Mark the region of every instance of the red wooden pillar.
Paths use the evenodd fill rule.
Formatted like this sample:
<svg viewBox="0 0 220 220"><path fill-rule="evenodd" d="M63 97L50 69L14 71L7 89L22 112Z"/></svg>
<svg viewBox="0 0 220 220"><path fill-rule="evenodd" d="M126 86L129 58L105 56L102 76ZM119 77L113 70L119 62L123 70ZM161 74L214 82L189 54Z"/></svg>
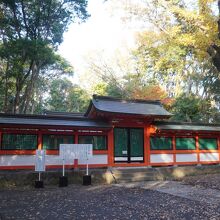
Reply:
<svg viewBox="0 0 220 220"><path fill-rule="evenodd" d="M2 148L2 130L0 130L0 151Z"/></svg>
<svg viewBox="0 0 220 220"><path fill-rule="evenodd" d="M42 132L40 129L38 132L38 150L41 150L42 148Z"/></svg>
<svg viewBox="0 0 220 220"><path fill-rule="evenodd" d="M200 159L199 146L199 140L198 135L197 133L195 138L196 142L196 146L197 158L197 164L202 164L200 163Z"/></svg>
<svg viewBox="0 0 220 220"><path fill-rule="evenodd" d="M74 138L74 143L77 144L78 144L78 133L79 132L75 133Z"/></svg>
<svg viewBox="0 0 220 220"><path fill-rule="evenodd" d="M108 166L113 166L114 164L114 134L113 127L108 133Z"/></svg>
<svg viewBox="0 0 220 220"><path fill-rule="evenodd" d="M149 166L150 164L150 126L148 125L147 124L144 128L144 165Z"/></svg>
<svg viewBox="0 0 220 220"><path fill-rule="evenodd" d="M176 147L176 143L175 136L173 136L172 139L173 153L173 157L174 165L177 165L176 160L176 153L177 155Z"/></svg>
<svg viewBox="0 0 220 220"><path fill-rule="evenodd" d="M220 138L217 138L217 147L219 155L219 163L220 161Z"/></svg>
<svg viewBox="0 0 220 220"><path fill-rule="evenodd" d="M145 126L144 129L144 165L147 166L148 164L148 159L147 156L148 158L147 144L147 126Z"/></svg>

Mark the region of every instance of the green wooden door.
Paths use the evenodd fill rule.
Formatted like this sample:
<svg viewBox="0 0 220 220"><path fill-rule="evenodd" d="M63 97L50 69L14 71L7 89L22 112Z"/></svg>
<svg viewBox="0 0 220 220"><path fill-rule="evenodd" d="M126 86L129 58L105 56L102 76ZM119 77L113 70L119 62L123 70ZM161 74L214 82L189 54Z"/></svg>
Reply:
<svg viewBox="0 0 220 220"><path fill-rule="evenodd" d="M143 129L137 129L131 128L129 134L130 132L130 161L143 161L143 150L144 142Z"/></svg>
<svg viewBox="0 0 220 220"><path fill-rule="evenodd" d="M143 129L135 128L115 128L114 131L114 152L115 162L132 162L136 161L139 162L143 162L143 147L144 143L143 138L144 140L143 133Z"/></svg>
<svg viewBox="0 0 220 220"><path fill-rule="evenodd" d="M115 128L114 131L114 144L115 148L114 149L115 161L127 161L128 159L128 132L126 128Z"/></svg>

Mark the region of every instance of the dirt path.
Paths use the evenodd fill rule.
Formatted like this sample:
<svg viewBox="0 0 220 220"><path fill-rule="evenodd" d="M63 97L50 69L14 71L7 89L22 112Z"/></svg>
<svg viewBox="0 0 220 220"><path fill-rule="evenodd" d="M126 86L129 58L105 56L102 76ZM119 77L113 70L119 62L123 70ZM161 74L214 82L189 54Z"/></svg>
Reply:
<svg viewBox="0 0 220 220"><path fill-rule="evenodd" d="M182 182L172 181L152 181L148 182L143 182L131 183L117 184L117 186L120 186L130 188L137 188L148 189L180 197L196 201L213 204L220 204L220 190L208 188L198 187L190 185L183 184Z"/></svg>
<svg viewBox="0 0 220 220"><path fill-rule="evenodd" d="M214 199L212 204L204 201L193 200L186 192L184 197L179 191L182 186L177 183L166 182L148 183L143 183L129 188L129 186L103 185L96 185L87 187L79 185L71 185L65 188L54 187L37 190L32 188L28 189L22 189L18 188L8 190L0 189L0 219L19 219L23 220L33 219L60 220L89 219L100 220L107 219L111 220L120 219L151 220L166 219L175 220L182 219L189 220L220 219L220 204L214 203L218 201Z"/></svg>

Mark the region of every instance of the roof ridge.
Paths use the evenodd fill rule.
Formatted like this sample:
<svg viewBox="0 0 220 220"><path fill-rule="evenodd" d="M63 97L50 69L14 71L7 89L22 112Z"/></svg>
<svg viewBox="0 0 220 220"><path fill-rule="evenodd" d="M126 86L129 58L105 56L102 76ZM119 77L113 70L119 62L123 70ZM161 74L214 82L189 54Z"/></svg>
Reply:
<svg viewBox="0 0 220 220"><path fill-rule="evenodd" d="M0 117L9 118L17 118L34 119L44 119L61 120L69 120L73 119L78 120L86 120L86 118L84 117L74 116L69 115L65 116L61 115L60 116L58 115L54 115L38 114L12 114L0 113Z"/></svg>
<svg viewBox="0 0 220 220"><path fill-rule="evenodd" d="M44 110L43 113L43 115L50 116L65 117L80 117L84 116L85 113L81 112L70 112L58 111L54 111Z"/></svg>
<svg viewBox="0 0 220 220"><path fill-rule="evenodd" d="M42 111L45 113L61 113L74 114L84 114L84 112L73 112L59 111L55 111L47 110Z"/></svg>
<svg viewBox="0 0 220 220"><path fill-rule="evenodd" d="M117 101L122 102L126 102L130 103L128 102L144 103L155 104L160 104L161 106L161 101L159 100L154 100L138 99L125 99L119 98L108 96L102 96L94 94L93 96L93 100L101 99L102 100Z"/></svg>
<svg viewBox="0 0 220 220"><path fill-rule="evenodd" d="M196 122L188 122L172 121L154 121L155 124L166 124L170 125L168 124L179 125L190 125L205 126L209 126L207 125L214 126L220 126L220 124L216 123L212 123Z"/></svg>

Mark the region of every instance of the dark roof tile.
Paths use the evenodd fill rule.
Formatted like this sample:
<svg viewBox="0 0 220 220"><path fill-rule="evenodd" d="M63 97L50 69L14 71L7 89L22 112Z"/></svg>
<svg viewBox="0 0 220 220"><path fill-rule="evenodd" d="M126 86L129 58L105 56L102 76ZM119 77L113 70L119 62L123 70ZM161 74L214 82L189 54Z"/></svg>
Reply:
<svg viewBox="0 0 220 220"><path fill-rule="evenodd" d="M92 105L94 106L96 110L104 112L115 113L130 114L148 116L171 116L172 114L165 110L160 102L161 101L157 101L137 100L125 100L102 96L93 96L93 100L86 114L87 116L92 107Z"/></svg>
<svg viewBox="0 0 220 220"><path fill-rule="evenodd" d="M42 117L41 118L32 116L33 117L18 117L14 116L6 117L0 116L0 124L15 125L27 125L46 126L57 126L76 127L88 127L103 128L107 128L111 127L108 123L100 121L96 121L87 119L86 120L74 119L57 119Z"/></svg>
<svg viewBox="0 0 220 220"><path fill-rule="evenodd" d="M155 121L154 124L155 125L157 129L162 130L178 130L195 131L220 131L220 123L219 125L215 124L211 124L193 123L175 122L169 122Z"/></svg>
<svg viewBox="0 0 220 220"><path fill-rule="evenodd" d="M50 116L61 117L67 117L72 118L70 117L77 118L75 117L80 118L84 118L84 113L74 112L66 112L52 111L44 110L44 115Z"/></svg>

